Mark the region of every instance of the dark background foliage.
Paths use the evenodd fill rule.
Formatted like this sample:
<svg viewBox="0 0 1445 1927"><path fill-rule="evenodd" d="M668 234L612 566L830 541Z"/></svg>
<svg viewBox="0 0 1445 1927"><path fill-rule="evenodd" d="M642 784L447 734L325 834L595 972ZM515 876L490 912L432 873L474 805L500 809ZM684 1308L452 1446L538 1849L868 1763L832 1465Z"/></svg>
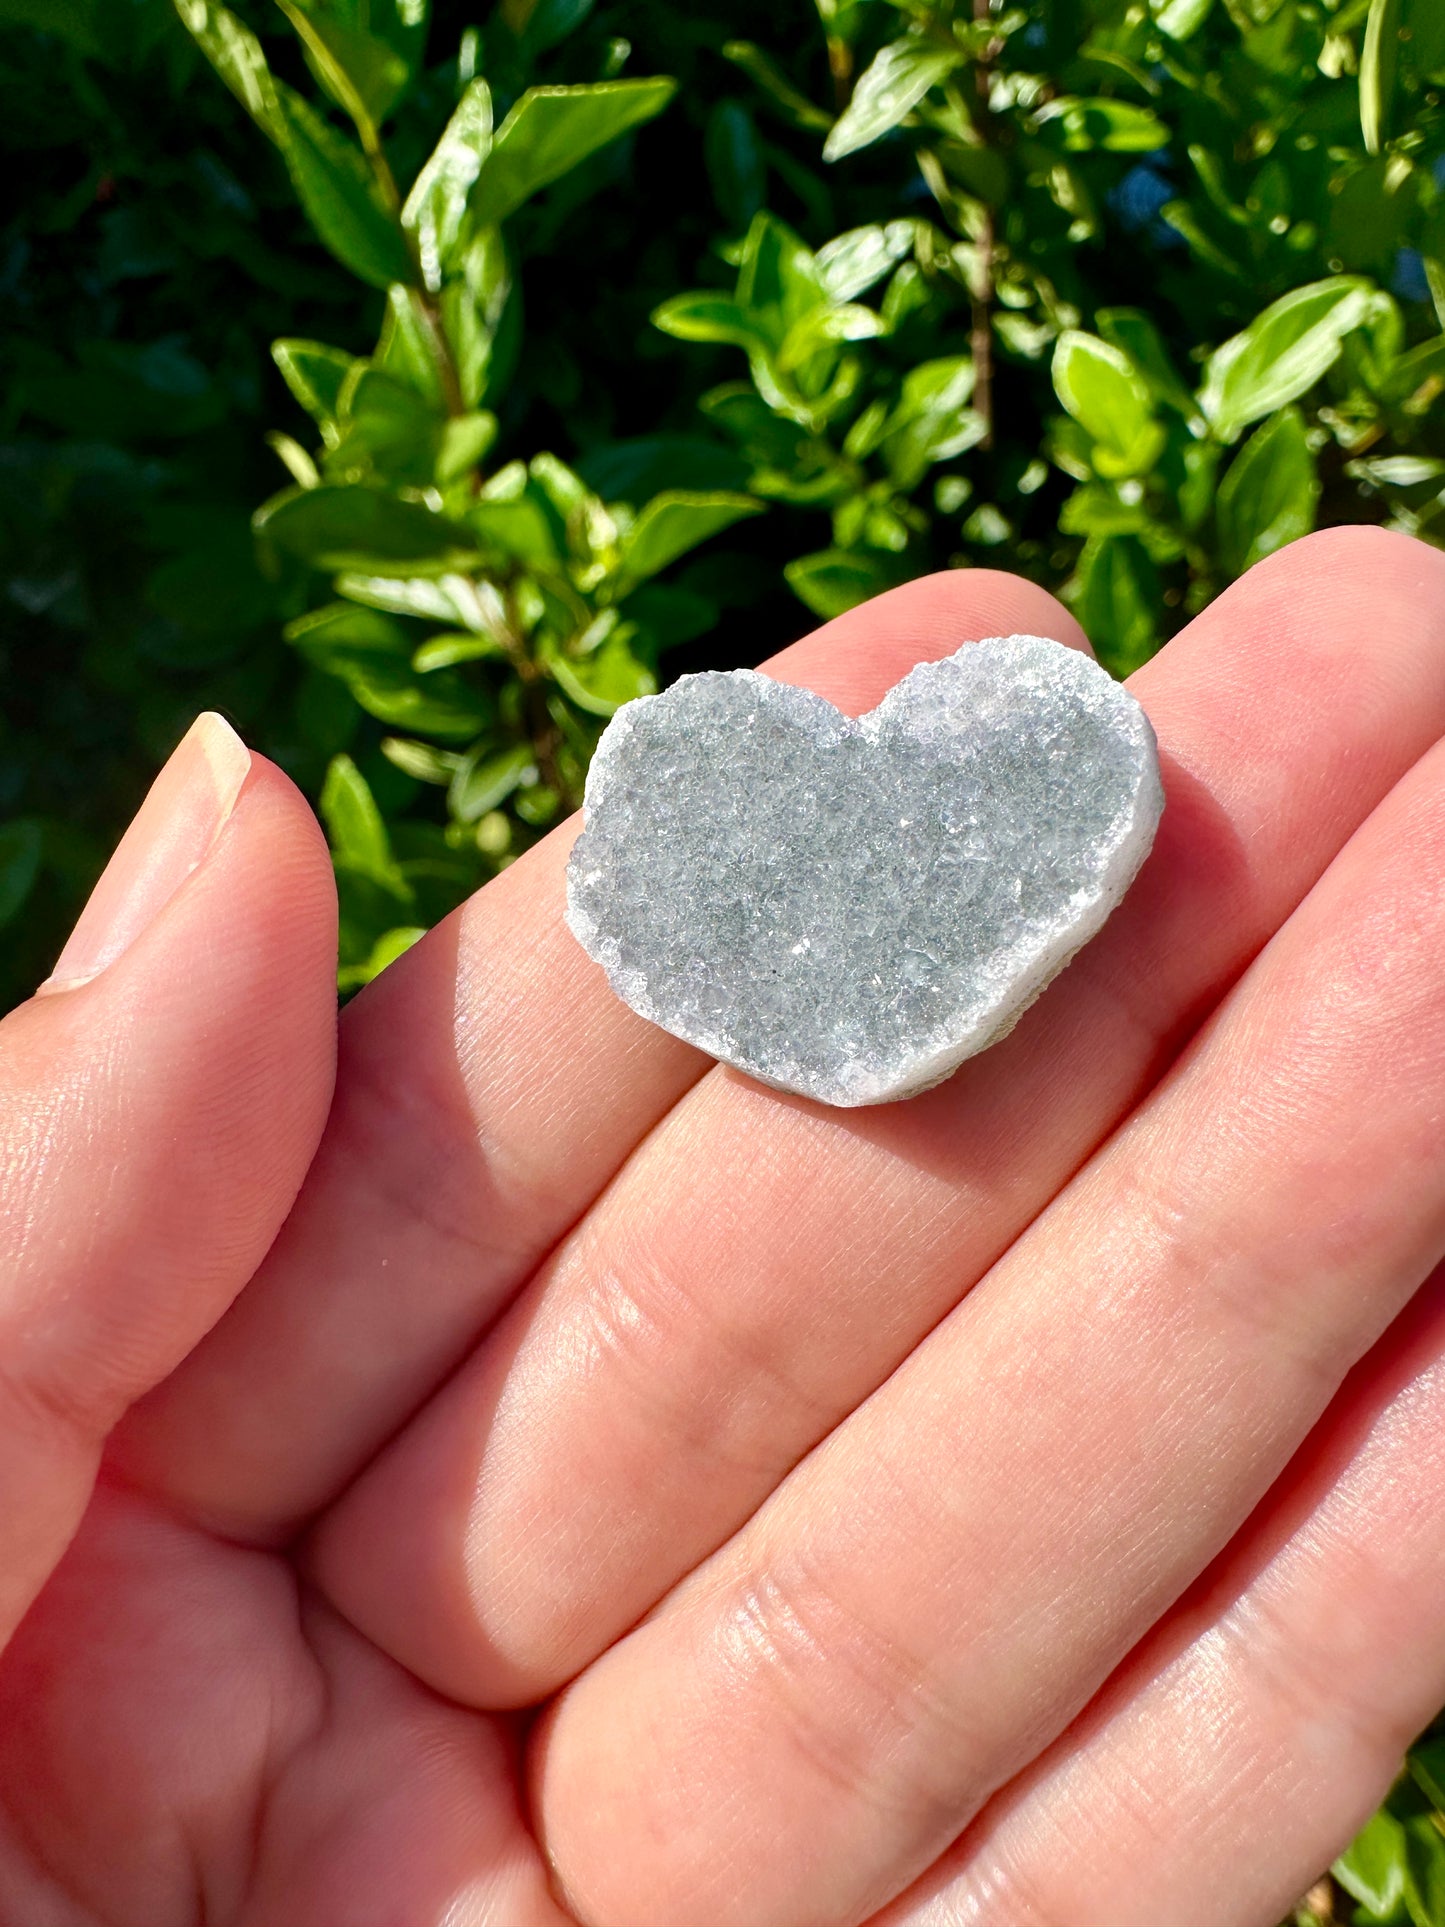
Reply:
<svg viewBox="0 0 1445 1927"><path fill-rule="evenodd" d="M389 0L0 0L0 140L12 193L0 227L0 1009L34 987L155 767L199 708L218 707L318 799L338 859L344 990L360 983L576 802L590 747L615 704L687 669L757 662L819 619L924 570L988 562L1020 569L1070 598L1107 666L1124 675L1253 561L1319 524L1378 520L1435 539L1445 483L1445 7L1417 0L818 0L815 11L750 0L434 0L423 39ZM1445 1855L1431 1739L1340 1871L1298 1918L1445 1925ZM397 209L455 111L473 164L447 203L455 233L429 267L417 222ZM563 102L622 118L545 167L516 130L536 87L594 90ZM210 67L220 33L254 50L256 125ZM374 89L376 125L327 103L314 35L331 33L342 84ZM508 127L522 183L510 200L497 188ZM332 371L321 396L298 366ZM497 145L480 122L484 78Z"/></svg>

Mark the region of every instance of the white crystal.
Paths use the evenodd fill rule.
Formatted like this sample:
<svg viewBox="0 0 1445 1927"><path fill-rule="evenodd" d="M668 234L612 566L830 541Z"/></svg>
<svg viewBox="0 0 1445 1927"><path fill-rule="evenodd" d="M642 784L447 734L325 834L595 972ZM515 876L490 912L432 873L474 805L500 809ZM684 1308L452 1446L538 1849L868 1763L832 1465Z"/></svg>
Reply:
<svg viewBox="0 0 1445 1927"><path fill-rule="evenodd" d="M1089 658L1046 638L1015 636L967 644L951 657L917 667L868 715L851 720L818 696L747 670L685 676L660 695L628 702L605 730L585 784L584 825L568 864L567 922L621 998L643 1017L770 1085L849 1107L901 1098L930 1087L1006 1032L1122 899L1151 846L1163 804L1154 732L1137 701Z"/></svg>

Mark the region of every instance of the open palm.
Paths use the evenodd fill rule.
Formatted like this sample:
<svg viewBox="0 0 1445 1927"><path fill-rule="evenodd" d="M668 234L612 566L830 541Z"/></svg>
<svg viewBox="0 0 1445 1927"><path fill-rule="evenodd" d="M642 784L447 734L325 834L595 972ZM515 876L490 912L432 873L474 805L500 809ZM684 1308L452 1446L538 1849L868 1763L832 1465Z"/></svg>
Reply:
<svg viewBox="0 0 1445 1927"><path fill-rule="evenodd" d="M561 922L564 828L397 963L343 1015L334 1073L330 869L304 804L277 770L205 737L162 776L121 868L186 878L144 924L105 884L77 943L86 981L42 995L0 1026L0 1532L0 1919L9 1927L567 1927L1142 1927L1268 1923L1352 1832L1445 1692L1445 1514L1432 1499L1445 1468L1445 1171L1445 750L1445 559L1406 540L1353 529L1299 543L1226 593L1132 683L1160 736L1168 804L1155 852L1120 912L1006 1041L910 1103L842 1113L766 1090L642 1023L617 1002ZM967 637L1023 630L1082 640L1052 599L1015 578L973 571L916 583L835 622L771 666L855 712Z"/></svg>

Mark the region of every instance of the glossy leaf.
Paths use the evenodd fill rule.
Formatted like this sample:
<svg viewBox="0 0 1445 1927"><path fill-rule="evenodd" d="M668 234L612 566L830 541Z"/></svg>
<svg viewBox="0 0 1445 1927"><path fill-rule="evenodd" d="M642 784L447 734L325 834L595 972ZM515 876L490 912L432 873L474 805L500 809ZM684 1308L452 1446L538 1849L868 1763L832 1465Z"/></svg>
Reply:
<svg viewBox="0 0 1445 1927"><path fill-rule="evenodd" d="M1372 287L1360 277L1337 276L1293 290L1266 308L1247 328L1222 345L1208 360L1199 397L1201 408L1222 440L1235 440L1246 425L1303 396L1337 359L1343 337L1366 319L1371 309Z"/></svg>
<svg viewBox="0 0 1445 1927"><path fill-rule="evenodd" d="M657 691L657 678L650 668L633 654L626 639L619 634L610 638L594 653L576 660L560 654L550 661L551 673L572 701L589 713L609 718L626 702Z"/></svg>
<svg viewBox="0 0 1445 1927"><path fill-rule="evenodd" d="M886 224L874 223L842 233L819 250L815 257L815 269L828 300L838 303L850 302L873 286L913 251L917 229L913 221L897 220Z"/></svg>
<svg viewBox="0 0 1445 1927"><path fill-rule="evenodd" d="M731 344L747 349L766 347L767 341L759 326L734 298L718 294L690 293L671 297L652 312L652 323L662 332L681 340Z"/></svg>
<svg viewBox="0 0 1445 1927"><path fill-rule="evenodd" d="M517 101L498 130L471 194L471 213L478 224L495 224L505 219L533 195L548 186L602 148L656 116L669 104L677 84L668 77L605 82L588 86L531 88Z"/></svg>
<svg viewBox="0 0 1445 1927"><path fill-rule="evenodd" d="M343 862L385 884L399 883L386 826L370 789L351 757L341 754L331 761L318 805L334 853Z"/></svg>
<svg viewBox="0 0 1445 1927"><path fill-rule="evenodd" d="M784 575L793 591L815 615L827 620L843 613L907 579L909 572L899 558L884 553L833 549L797 558L785 566Z"/></svg>
<svg viewBox="0 0 1445 1927"><path fill-rule="evenodd" d="M521 784L536 781L535 753L529 743L507 745L504 749L485 749L468 757L458 769L451 783L448 800L451 813L458 822L473 823L506 801Z"/></svg>
<svg viewBox="0 0 1445 1927"><path fill-rule="evenodd" d="M762 505L748 496L726 492L697 493L686 491L669 491L654 498L645 507L622 544L624 571L631 582L639 582L660 572L684 554L737 521L759 514Z"/></svg>
<svg viewBox="0 0 1445 1927"><path fill-rule="evenodd" d="M1400 1908L1403 1912L1407 1865L1403 1825L1393 1815L1382 1809L1368 1821L1343 1855L1335 1863L1332 1871L1346 1891L1378 1917L1387 1918Z"/></svg>
<svg viewBox="0 0 1445 1927"><path fill-rule="evenodd" d="M301 40L310 68L332 101L349 115L365 139L374 139L377 128L399 99L409 79L407 63L393 47L353 21L344 20L310 0L276 0Z"/></svg>
<svg viewBox="0 0 1445 1927"><path fill-rule="evenodd" d="M277 548L321 570L385 574L389 565L406 565L409 574L442 573L464 565L475 556L475 545L468 532L427 508L363 485L340 485L284 492L263 506L253 522L258 535Z"/></svg>
<svg viewBox="0 0 1445 1927"><path fill-rule="evenodd" d="M915 487L930 465L959 455L982 440L986 426L981 415L966 407L975 385L975 366L970 356L955 356L922 363L908 371L901 384L898 404L879 429L878 446L894 480L905 490Z"/></svg>
<svg viewBox="0 0 1445 1927"><path fill-rule="evenodd" d="M1217 508L1221 558L1228 573L1238 576L1269 554L1312 531L1321 487L1301 416L1294 407L1285 408L1258 428L1237 454L1219 486Z"/></svg>
<svg viewBox="0 0 1445 1927"><path fill-rule="evenodd" d="M877 54L857 82L849 105L830 131L822 151L825 161L834 162L877 141L894 127L923 99L930 89L964 64L963 50L915 35L889 43Z"/></svg>
<svg viewBox="0 0 1445 1927"><path fill-rule="evenodd" d="M262 131L281 146L287 139L287 125L277 94L276 86L259 39L232 13L212 0L174 0L178 15L215 70Z"/></svg>
<svg viewBox="0 0 1445 1927"><path fill-rule="evenodd" d="M283 150L297 194L319 237L338 260L364 281L378 288L415 279L416 269L396 215L384 204L363 153L329 124L299 94L277 82L277 94L285 126Z"/></svg>
<svg viewBox="0 0 1445 1927"><path fill-rule="evenodd" d="M1364 145L1369 154L1378 155L1389 134L1399 60L1399 36L1404 8L1403 0L1370 0L1359 70L1360 121Z"/></svg>
<svg viewBox="0 0 1445 1927"><path fill-rule="evenodd" d="M1053 384L1062 404L1092 439L1091 462L1101 475L1118 478L1143 472L1153 464L1163 446L1163 435L1155 420L1150 389L1127 354L1095 336L1070 329L1060 336L1052 363Z"/></svg>
<svg viewBox="0 0 1445 1927"><path fill-rule="evenodd" d="M314 341L290 338L272 343L272 356L293 396L324 430L334 429L339 410L342 387L358 365L356 357Z"/></svg>
<svg viewBox="0 0 1445 1927"><path fill-rule="evenodd" d="M1121 153L1148 153L1167 145L1170 129L1149 109L1119 99L1064 97L1051 102L1039 111L1038 120L1043 126L1055 121L1062 127L1066 152L1085 152L1097 149Z"/></svg>
<svg viewBox="0 0 1445 1927"><path fill-rule="evenodd" d="M1186 42L1202 27L1212 11L1216 0L1150 0L1151 11L1159 28L1177 42Z"/></svg>
<svg viewBox="0 0 1445 1927"><path fill-rule="evenodd" d="M390 726L451 739L471 737L493 717L489 696L446 671L426 675L413 668L407 635L392 617L341 601L297 621L288 627L287 638L309 662L344 681L361 708Z"/></svg>
<svg viewBox="0 0 1445 1927"><path fill-rule="evenodd" d="M435 148L413 184L402 211L403 224L413 237L426 286L434 290L441 286L442 276L461 231L469 196L492 145L492 100L486 81L478 79L470 83Z"/></svg>
<svg viewBox="0 0 1445 1927"><path fill-rule="evenodd" d="M1129 536L1090 537L1081 556L1072 603L1101 663L1117 676L1126 676L1148 659L1157 645L1160 595L1157 571L1137 538Z"/></svg>

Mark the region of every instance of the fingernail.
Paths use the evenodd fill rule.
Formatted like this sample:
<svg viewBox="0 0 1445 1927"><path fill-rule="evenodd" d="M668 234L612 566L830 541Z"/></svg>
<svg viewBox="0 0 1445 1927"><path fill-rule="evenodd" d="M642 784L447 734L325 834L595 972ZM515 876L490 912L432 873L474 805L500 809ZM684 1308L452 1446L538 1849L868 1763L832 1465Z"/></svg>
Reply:
<svg viewBox="0 0 1445 1927"><path fill-rule="evenodd" d="M127 950L204 861L233 811L252 764L249 751L221 716L208 712L199 716L162 769L96 885L52 973L37 994L71 990L95 978Z"/></svg>

